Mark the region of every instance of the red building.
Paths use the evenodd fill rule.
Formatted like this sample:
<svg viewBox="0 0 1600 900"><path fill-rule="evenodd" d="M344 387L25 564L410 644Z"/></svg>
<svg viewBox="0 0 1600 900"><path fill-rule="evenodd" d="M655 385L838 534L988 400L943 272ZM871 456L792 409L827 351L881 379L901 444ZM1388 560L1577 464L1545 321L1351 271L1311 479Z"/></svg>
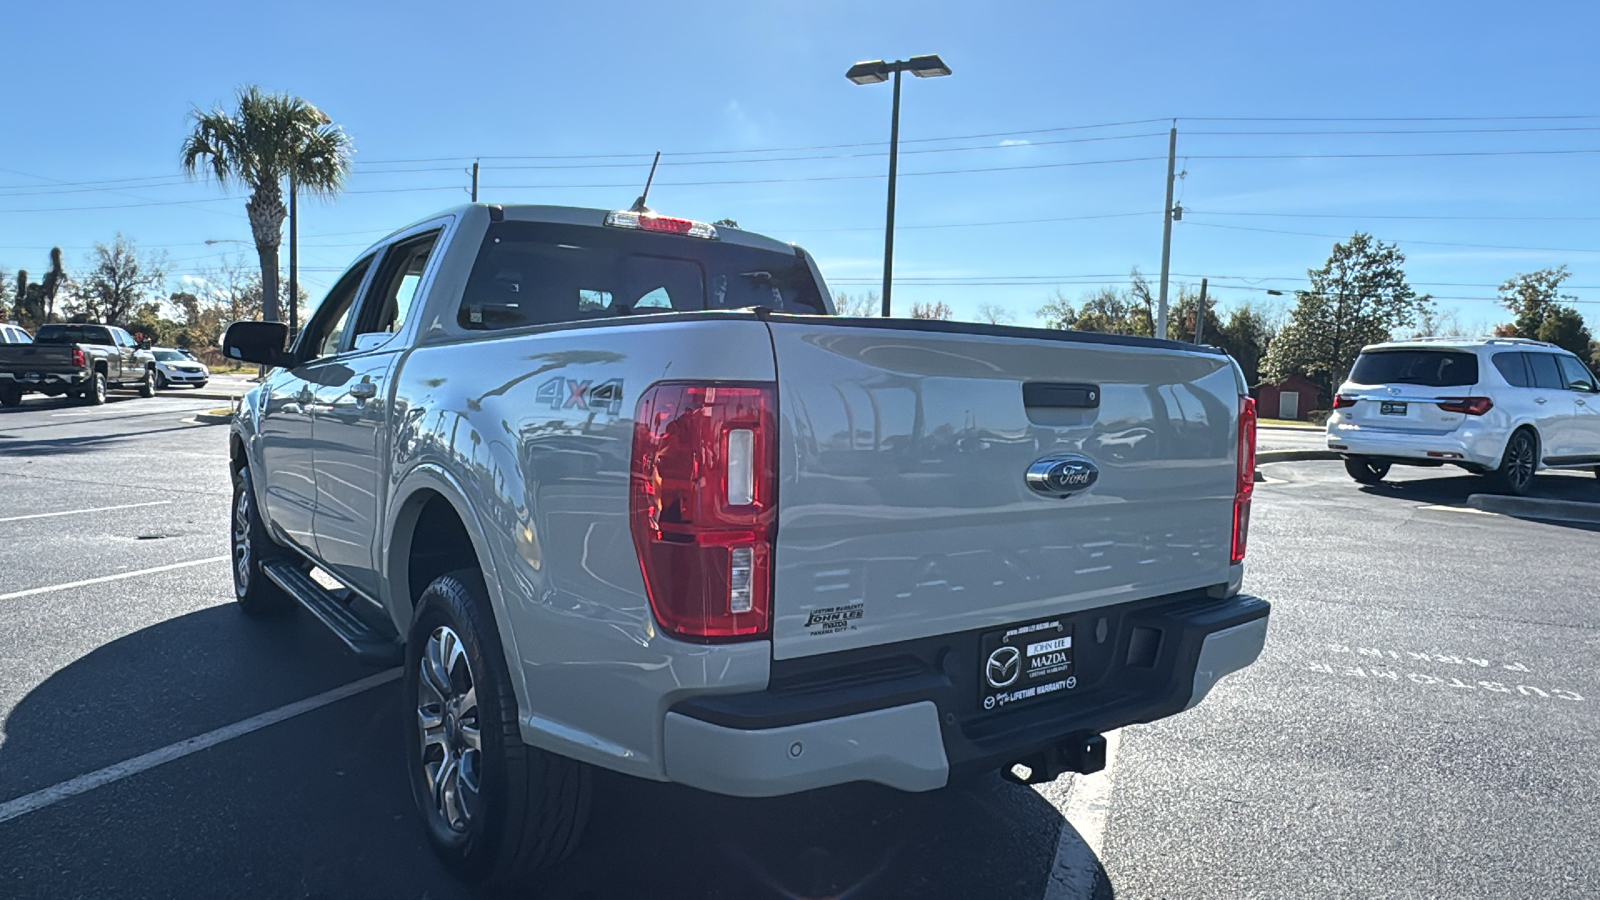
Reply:
<svg viewBox="0 0 1600 900"><path fill-rule="evenodd" d="M1259 417L1292 420L1305 420L1308 413L1313 410L1327 408L1320 401L1320 387L1304 376L1296 374L1277 384L1260 384L1251 391L1257 402L1257 409Z"/></svg>

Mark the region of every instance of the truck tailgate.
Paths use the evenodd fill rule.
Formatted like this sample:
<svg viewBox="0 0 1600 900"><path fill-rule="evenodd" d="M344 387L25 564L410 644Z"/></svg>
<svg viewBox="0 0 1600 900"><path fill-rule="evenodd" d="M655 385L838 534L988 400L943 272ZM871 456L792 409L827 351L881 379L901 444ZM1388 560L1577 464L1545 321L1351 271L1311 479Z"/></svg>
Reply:
<svg viewBox="0 0 1600 900"><path fill-rule="evenodd" d="M83 367L72 365L72 345L35 343L0 347L0 373L10 373L69 374L83 371Z"/></svg>
<svg viewBox="0 0 1600 900"><path fill-rule="evenodd" d="M777 364L780 415L779 514L774 579L773 656L784 659L996 626L1228 582L1241 384L1229 357L1169 343L1014 328L973 327L973 334L949 323L834 321L775 316L769 320ZM1047 496L1029 487L1025 477L1033 463L1052 454L1072 454L1080 481L1096 468L1096 481L1069 496Z"/></svg>

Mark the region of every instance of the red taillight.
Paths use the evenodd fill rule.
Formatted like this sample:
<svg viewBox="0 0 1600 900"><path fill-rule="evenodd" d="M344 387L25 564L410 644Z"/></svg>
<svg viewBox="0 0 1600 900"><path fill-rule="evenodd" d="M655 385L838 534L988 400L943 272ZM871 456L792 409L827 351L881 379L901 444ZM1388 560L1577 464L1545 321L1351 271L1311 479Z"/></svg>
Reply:
<svg viewBox="0 0 1600 900"><path fill-rule="evenodd" d="M607 226L683 235L715 240L720 238L715 226L702 222L686 219L662 216L647 212L641 213L630 210L612 212L607 215L605 222Z"/></svg>
<svg viewBox="0 0 1600 900"><path fill-rule="evenodd" d="M637 407L631 465L631 529L651 607L663 630L677 637L703 642L749 639L767 635L771 625L772 554L776 520L776 394L773 385L659 383L646 390Z"/></svg>
<svg viewBox="0 0 1600 900"><path fill-rule="evenodd" d="M1356 404L1357 398L1352 395L1338 394L1333 398L1332 409L1338 409L1352 407Z"/></svg>
<svg viewBox="0 0 1600 900"><path fill-rule="evenodd" d="M1487 397L1466 397L1462 398L1443 398L1437 404L1442 411L1462 413L1474 416L1480 416L1486 414L1493 406L1492 400Z"/></svg>
<svg viewBox="0 0 1600 900"><path fill-rule="evenodd" d="M72 347L72 366L81 368L86 365L85 355L82 349L78 347Z"/></svg>
<svg viewBox="0 0 1600 900"><path fill-rule="evenodd" d="M678 234L686 234L690 232L695 223L689 220L676 218L653 216L640 216L640 229L647 231L662 232Z"/></svg>
<svg viewBox="0 0 1600 900"><path fill-rule="evenodd" d="M1241 563L1246 555L1250 507L1255 475L1255 458L1257 417L1255 399L1241 396L1238 432L1237 472L1236 491L1233 506L1233 524L1231 546L1231 564Z"/></svg>

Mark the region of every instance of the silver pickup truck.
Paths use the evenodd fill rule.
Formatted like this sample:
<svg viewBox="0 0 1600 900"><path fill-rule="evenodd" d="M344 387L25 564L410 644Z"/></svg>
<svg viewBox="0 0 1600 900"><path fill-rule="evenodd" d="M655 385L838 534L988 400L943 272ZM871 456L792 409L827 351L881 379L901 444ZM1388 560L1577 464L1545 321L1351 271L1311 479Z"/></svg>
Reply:
<svg viewBox="0 0 1600 900"><path fill-rule="evenodd" d="M234 323L223 342L226 356L277 367L242 403L231 431L234 578L238 602L252 615L303 606L367 660L404 666L411 786L433 845L461 876L478 883L524 883L569 852L582 830L592 767L734 795L771 796L861 780L921 792L994 770L1031 783L1103 766L1104 731L1171 715L1196 705L1222 676L1251 664L1264 644L1269 604L1240 593L1254 470L1254 407L1236 364L1211 348L1130 337L932 321L837 318L818 269L806 251L752 233L644 212L473 204L401 229L361 256L337 282L290 349L280 323Z"/></svg>

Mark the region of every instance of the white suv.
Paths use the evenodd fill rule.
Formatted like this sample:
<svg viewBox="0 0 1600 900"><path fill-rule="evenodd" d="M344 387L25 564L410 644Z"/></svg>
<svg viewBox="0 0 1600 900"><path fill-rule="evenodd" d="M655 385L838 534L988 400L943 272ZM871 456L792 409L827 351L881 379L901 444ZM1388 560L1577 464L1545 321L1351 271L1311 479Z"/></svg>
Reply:
<svg viewBox="0 0 1600 900"><path fill-rule="evenodd" d="M1347 379L1335 396L1326 434L1329 448L1343 453L1349 475L1365 485L1382 481L1393 464L1436 466L1450 463L1494 478L1502 489L1515 495L1525 492L1539 468L1593 469L1600 476L1600 382L1579 358L1549 343L1514 338L1424 339L1376 344L1364 348Z"/></svg>

